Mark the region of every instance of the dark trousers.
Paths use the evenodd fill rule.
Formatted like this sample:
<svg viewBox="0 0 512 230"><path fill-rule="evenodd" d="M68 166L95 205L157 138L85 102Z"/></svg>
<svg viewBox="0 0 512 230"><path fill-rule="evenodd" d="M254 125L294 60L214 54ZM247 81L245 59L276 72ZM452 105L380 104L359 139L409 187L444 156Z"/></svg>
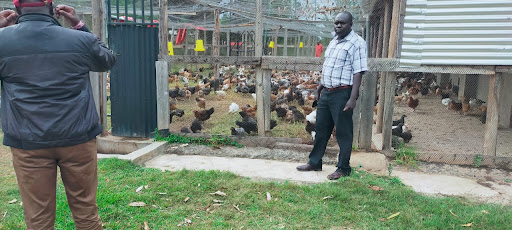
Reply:
<svg viewBox="0 0 512 230"><path fill-rule="evenodd" d="M337 167L343 172L350 172L351 169L349 163L351 154L353 138L353 122L352 118L353 110L343 111L344 108L351 95L351 88L347 88L334 91L327 91L325 88L322 92L318 103L316 119L316 133L313 150L311 152L309 156L309 164L313 166L319 166L322 162L322 158L325 152L327 144L330 138L333 128L336 127L336 138L340 149Z"/></svg>
<svg viewBox="0 0 512 230"><path fill-rule="evenodd" d="M45 229L54 229L54 225L56 212L56 195L57 167L59 167L61 176L65 189L69 206L74 220L76 229L84 229L93 230L102 229L102 223L99 216L96 201L97 183L97 152L96 139L92 139L91 141L78 145L66 147L31 150L26 150L11 148L13 159L13 163L23 204L25 221L28 229L32 230Z"/></svg>

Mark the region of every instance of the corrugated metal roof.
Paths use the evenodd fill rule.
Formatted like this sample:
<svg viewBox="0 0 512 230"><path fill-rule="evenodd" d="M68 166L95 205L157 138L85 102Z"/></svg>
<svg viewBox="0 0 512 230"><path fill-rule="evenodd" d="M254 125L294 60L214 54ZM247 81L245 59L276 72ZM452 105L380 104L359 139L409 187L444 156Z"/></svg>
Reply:
<svg viewBox="0 0 512 230"><path fill-rule="evenodd" d="M512 0L448 0L408 0L407 4L403 35L403 43L401 53L401 66L438 65L512 65Z"/></svg>

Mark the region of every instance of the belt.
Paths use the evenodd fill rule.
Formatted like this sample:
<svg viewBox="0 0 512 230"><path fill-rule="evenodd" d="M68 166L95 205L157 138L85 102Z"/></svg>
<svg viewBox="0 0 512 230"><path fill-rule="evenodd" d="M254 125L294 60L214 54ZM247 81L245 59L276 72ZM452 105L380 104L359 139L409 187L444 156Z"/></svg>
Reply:
<svg viewBox="0 0 512 230"><path fill-rule="evenodd" d="M350 85L346 85L348 86L340 86L332 88L326 88L327 91L335 91L345 89L352 88L352 86Z"/></svg>

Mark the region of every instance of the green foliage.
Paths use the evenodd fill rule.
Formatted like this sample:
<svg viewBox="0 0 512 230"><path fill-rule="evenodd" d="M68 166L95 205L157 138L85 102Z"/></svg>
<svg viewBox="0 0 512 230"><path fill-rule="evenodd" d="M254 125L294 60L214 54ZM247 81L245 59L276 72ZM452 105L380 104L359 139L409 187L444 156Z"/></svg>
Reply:
<svg viewBox="0 0 512 230"><path fill-rule="evenodd" d="M415 148L405 146L405 145L401 143L399 147L395 149L396 163L402 165L410 166L415 167L417 162L417 157Z"/></svg>
<svg viewBox="0 0 512 230"><path fill-rule="evenodd" d="M479 168L481 165L483 158L483 156L479 154L477 154L476 156L475 154L474 161L474 166L477 168Z"/></svg>
<svg viewBox="0 0 512 230"><path fill-rule="evenodd" d="M213 135L211 139L209 139L198 137L190 137L182 135L174 134L171 133L168 137L164 137L158 134L158 130L155 130L155 141L165 141L172 144L172 143L193 144L204 145L212 147L227 146L235 146L239 148L244 147L236 141L228 137L217 135Z"/></svg>

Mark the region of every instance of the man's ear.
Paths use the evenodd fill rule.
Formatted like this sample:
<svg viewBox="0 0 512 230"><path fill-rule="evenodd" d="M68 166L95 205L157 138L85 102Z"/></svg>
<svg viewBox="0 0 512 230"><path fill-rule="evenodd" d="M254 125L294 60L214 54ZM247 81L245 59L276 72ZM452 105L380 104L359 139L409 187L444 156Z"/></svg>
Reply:
<svg viewBox="0 0 512 230"><path fill-rule="evenodd" d="M15 10L18 15L21 15L21 11L20 8L16 7L15 6Z"/></svg>

